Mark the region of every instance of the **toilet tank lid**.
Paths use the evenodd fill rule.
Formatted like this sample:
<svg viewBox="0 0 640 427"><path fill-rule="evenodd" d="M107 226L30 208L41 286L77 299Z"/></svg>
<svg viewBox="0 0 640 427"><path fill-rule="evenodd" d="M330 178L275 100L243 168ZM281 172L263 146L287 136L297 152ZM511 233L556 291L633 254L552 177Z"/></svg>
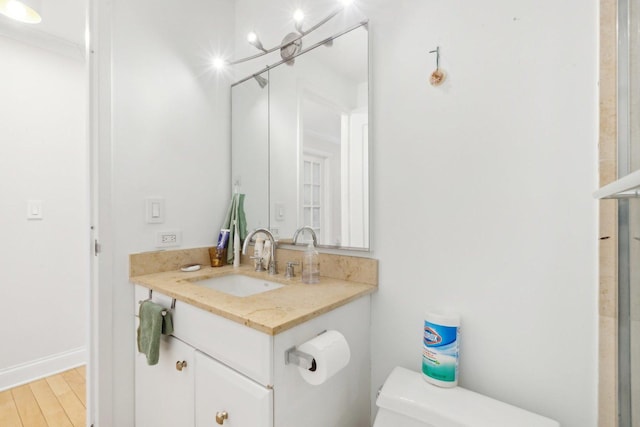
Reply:
<svg viewBox="0 0 640 427"><path fill-rule="evenodd" d="M441 388L423 381L421 374L401 367L396 367L387 379L376 402L377 406L438 427L560 427L559 423L553 420L460 387L448 388Z"/></svg>

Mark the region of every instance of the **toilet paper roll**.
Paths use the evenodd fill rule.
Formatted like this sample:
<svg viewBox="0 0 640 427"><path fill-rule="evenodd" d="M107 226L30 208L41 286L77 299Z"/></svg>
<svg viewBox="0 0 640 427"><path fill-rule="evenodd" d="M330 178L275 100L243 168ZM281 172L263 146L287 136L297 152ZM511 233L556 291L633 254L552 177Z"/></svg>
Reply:
<svg viewBox="0 0 640 427"><path fill-rule="evenodd" d="M305 381L313 385L320 385L326 381L342 369L349 363L350 357L350 348L344 336L339 332L334 330L330 330L298 346L299 351L312 355L316 362L316 370L312 371L299 367L300 374Z"/></svg>

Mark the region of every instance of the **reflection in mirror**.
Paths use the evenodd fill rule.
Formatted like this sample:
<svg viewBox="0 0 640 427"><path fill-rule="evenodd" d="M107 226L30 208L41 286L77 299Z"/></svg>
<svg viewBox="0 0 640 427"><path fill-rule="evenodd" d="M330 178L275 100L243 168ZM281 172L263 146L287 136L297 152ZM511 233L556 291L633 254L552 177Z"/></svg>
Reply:
<svg viewBox="0 0 640 427"><path fill-rule="evenodd" d="M277 228L281 239L290 239L297 228L305 226L313 227L320 246L328 246L367 249L369 245L368 221L369 217L368 182L368 51L366 26L358 28L334 40L332 44L314 49L297 58L295 67L281 66L270 70L270 198L272 206L271 227ZM304 241L309 241L312 236L305 234Z"/></svg>
<svg viewBox="0 0 640 427"><path fill-rule="evenodd" d="M254 78L233 87L232 136L232 178L235 183L239 178L241 191L246 194L245 205L249 227L268 226L282 243L290 242L296 230L306 225L314 229L320 246L365 250L369 248L368 67L368 33L366 25L362 25L297 57L294 66L284 64L272 68L260 76L268 80L268 99ZM300 236L298 243L311 241L311 235L307 232Z"/></svg>
<svg viewBox="0 0 640 427"><path fill-rule="evenodd" d="M269 167L268 134L268 73L263 73L236 85L232 86L232 145L231 149L232 165L232 178L233 190L246 194L244 207L247 214L247 226L249 230L262 227L269 227L269 192L268 171Z"/></svg>

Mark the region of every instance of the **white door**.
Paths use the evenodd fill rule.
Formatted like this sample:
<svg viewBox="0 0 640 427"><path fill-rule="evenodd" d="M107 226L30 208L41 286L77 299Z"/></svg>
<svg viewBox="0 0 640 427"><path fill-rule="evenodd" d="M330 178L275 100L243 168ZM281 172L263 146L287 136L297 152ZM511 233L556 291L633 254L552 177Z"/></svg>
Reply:
<svg viewBox="0 0 640 427"><path fill-rule="evenodd" d="M160 357L158 364L151 366L147 365L146 356L140 353L136 353L135 380L135 426L140 427L189 427L194 426L194 373L195 369L194 358L194 348L171 336L161 336Z"/></svg>
<svg viewBox="0 0 640 427"><path fill-rule="evenodd" d="M195 385L196 427L210 427L221 425L232 427L273 427L273 390L264 387L204 354L196 350L195 358L196 374Z"/></svg>
<svg viewBox="0 0 640 427"><path fill-rule="evenodd" d="M368 127L368 116L366 112L354 112L349 115L343 115L343 132L341 145L342 149L342 201L341 205L342 213L342 246L369 248L369 200Z"/></svg>
<svg viewBox="0 0 640 427"><path fill-rule="evenodd" d="M310 226L314 230L319 242L325 244L329 243L329 236L330 222L327 214L329 210L328 194L330 187L327 182L330 178L326 172L329 159L325 156L314 154L306 152L303 157L302 178L302 207L301 224L305 226ZM303 241L304 243L311 241L310 236L305 234Z"/></svg>

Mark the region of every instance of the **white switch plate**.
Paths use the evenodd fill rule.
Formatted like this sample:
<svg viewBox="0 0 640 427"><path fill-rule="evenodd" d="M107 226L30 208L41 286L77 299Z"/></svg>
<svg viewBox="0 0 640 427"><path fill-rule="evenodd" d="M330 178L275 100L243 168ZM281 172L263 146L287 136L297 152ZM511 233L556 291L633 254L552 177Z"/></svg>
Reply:
<svg viewBox="0 0 640 427"><path fill-rule="evenodd" d="M27 200L27 220L43 220L43 204L41 200Z"/></svg>
<svg viewBox="0 0 640 427"><path fill-rule="evenodd" d="M285 219L285 204L281 202L276 202L274 204L274 208L275 214L274 216L276 221L284 221Z"/></svg>
<svg viewBox="0 0 640 427"><path fill-rule="evenodd" d="M165 215L165 200L162 198L145 198L145 217L146 223L164 223Z"/></svg>
<svg viewBox="0 0 640 427"><path fill-rule="evenodd" d="M171 247L180 246L182 242L182 235L180 230L172 230L170 231L161 231L156 233L156 247Z"/></svg>

